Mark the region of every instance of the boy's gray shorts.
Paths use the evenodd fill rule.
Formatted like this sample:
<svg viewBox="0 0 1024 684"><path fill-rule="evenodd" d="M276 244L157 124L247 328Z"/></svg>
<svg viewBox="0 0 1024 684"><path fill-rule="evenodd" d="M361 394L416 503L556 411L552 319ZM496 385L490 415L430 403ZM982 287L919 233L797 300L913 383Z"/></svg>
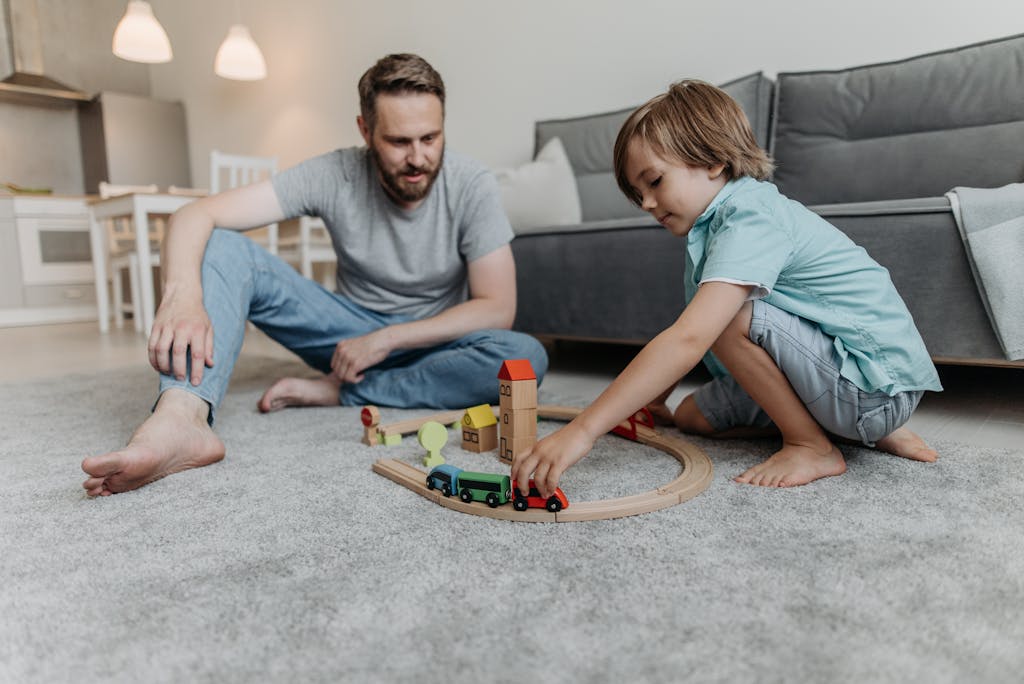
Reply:
<svg viewBox="0 0 1024 684"><path fill-rule="evenodd" d="M749 337L772 357L816 421L828 432L846 438L860 441L869 447L901 426L910 418L920 401L924 391L907 391L891 396L883 392L865 392L839 374L840 358L834 347L834 338L826 334L814 323L759 300L754 300ZM768 427L773 422L731 376L723 376L703 385L693 395L698 408L716 431L742 426Z"/></svg>

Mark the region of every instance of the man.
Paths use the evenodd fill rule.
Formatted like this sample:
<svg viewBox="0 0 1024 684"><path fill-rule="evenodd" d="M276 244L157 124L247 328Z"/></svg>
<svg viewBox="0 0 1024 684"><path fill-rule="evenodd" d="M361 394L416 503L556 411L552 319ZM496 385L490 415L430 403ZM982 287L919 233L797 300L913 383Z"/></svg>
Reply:
<svg viewBox="0 0 1024 684"><path fill-rule="evenodd" d="M496 374L503 358L529 358L540 380L548 364L543 347L533 338L509 331L515 315L515 267L509 243L513 234L501 207L497 182L481 165L454 153L444 154L444 85L438 73L420 56L401 54L386 56L364 74L359 84L361 114L356 120L367 147L339 150L311 159L268 180L190 203L171 218L163 251L164 287L148 345L150 364L160 372L160 394L152 415L140 426L124 449L83 460L82 468L90 476L82 485L91 497L134 489L167 475L221 460L226 449L212 429L214 410L223 397L249 320L325 375L317 380L285 378L272 385L258 402L262 412L298 405L384 405L458 408L496 400ZM338 293L329 292L233 230L257 226L301 215L322 216L338 255Z"/></svg>

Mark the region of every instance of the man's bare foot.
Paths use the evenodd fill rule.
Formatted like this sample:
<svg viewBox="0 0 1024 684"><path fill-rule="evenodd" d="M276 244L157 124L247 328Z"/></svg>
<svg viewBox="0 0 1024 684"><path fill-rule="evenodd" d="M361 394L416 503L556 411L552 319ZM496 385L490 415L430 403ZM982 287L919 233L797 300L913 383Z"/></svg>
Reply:
<svg viewBox="0 0 1024 684"><path fill-rule="evenodd" d="M846 472L846 464L841 452L833 445L828 453L823 454L816 450L806 446L785 444L782 449L774 454L762 463L749 469L741 475L733 479L737 482L768 487L788 487L806 484L821 478L840 475Z"/></svg>
<svg viewBox="0 0 1024 684"><path fill-rule="evenodd" d="M183 390L171 389L162 394L154 412L136 431L124 449L83 459L82 468L90 477L82 484L90 497L105 496L138 488L163 477L188 469L209 465L222 459L225 452L224 445L207 423L209 407L204 400Z"/></svg>
<svg viewBox="0 0 1024 684"><path fill-rule="evenodd" d="M894 455L913 460L925 462L935 462L938 457L937 452L928 446L920 436L905 427L901 427L876 442L876 447L881 450Z"/></svg>
<svg viewBox="0 0 1024 684"><path fill-rule="evenodd" d="M259 411L266 413L293 406L336 406L340 404L339 395L340 384L329 375L319 379L283 378L275 382L263 395L258 403Z"/></svg>

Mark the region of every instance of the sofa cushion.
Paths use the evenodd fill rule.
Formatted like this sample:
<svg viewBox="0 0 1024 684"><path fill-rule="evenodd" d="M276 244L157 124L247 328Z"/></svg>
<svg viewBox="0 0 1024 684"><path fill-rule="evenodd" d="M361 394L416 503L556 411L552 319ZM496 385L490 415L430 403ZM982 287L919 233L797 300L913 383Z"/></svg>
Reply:
<svg viewBox="0 0 1024 684"><path fill-rule="evenodd" d="M630 218L645 215L642 211L630 203L620 191L614 179L612 153L615 140L622 125L636 107L609 112L566 119L539 121L535 128L535 152L539 152L552 138L559 137L563 143L575 174L584 221ZM722 88L735 98L749 118L758 143L763 146L767 143L772 92L772 82L759 72L722 84Z"/></svg>
<svg viewBox="0 0 1024 684"><path fill-rule="evenodd" d="M528 233L543 227L558 226L575 226L581 222L581 211L575 178L560 138L552 138L544 147L533 161L513 169L496 170L495 174L501 190L503 206L516 235Z"/></svg>
<svg viewBox="0 0 1024 684"><path fill-rule="evenodd" d="M1024 179L1024 153L1020 153L1024 124L1024 35L1011 37L892 62L843 70L778 74L771 151L778 164L774 179L783 193L806 204L820 204L938 196L958 185L993 188Z"/></svg>
<svg viewBox="0 0 1024 684"><path fill-rule="evenodd" d="M818 205L809 207L844 232L889 271L894 284L906 303L932 357L938 360L998 360L1004 357L980 298L947 197L936 197L833 205Z"/></svg>
<svg viewBox="0 0 1024 684"><path fill-rule="evenodd" d="M533 234L517 237L511 244L516 261L518 306L514 329L533 334L569 338L645 343L671 324L680 314L685 304L684 283L685 241L674 237L660 225L560 234Z"/></svg>

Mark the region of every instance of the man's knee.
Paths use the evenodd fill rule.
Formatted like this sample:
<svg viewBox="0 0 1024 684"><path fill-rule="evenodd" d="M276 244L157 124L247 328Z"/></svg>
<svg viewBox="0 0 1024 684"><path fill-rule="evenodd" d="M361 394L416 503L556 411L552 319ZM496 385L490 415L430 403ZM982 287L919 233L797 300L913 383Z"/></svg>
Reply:
<svg viewBox="0 0 1024 684"><path fill-rule="evenodd" d="M683 432L691 434L706 435L714 434L715 430L705 417L698 407L693 395L687 395L677 408L674 414L674 420L677 427Z"/></svg>
<svg viewBox="0 0 1024 684"><path fill-rule="evenodd" d="M235 231L224 229L215 228L210 235L204 254L204 261L218 261L222 259L232 259L237 260L242 252L246 249L248 238Z"/></svg>
<svg viewBox="0 0 1024 684"><path fill-rule="evenodd" d="M539 384L548 370L548 356L545 348L537 339L528 334L502 329L494 329L478 332L484 339L483 344L491 349L489 350L502 360L525 358L529 360Z"/></svg>
<svg viewBox="0 0 1024 684"><path fill-rule="evenodd" d="M536 375L539 384L547 372L549 361L546 349L535 337L522 333L511 333L521 340L519 343L522 350L520 358L528 358Z"/></svg>

